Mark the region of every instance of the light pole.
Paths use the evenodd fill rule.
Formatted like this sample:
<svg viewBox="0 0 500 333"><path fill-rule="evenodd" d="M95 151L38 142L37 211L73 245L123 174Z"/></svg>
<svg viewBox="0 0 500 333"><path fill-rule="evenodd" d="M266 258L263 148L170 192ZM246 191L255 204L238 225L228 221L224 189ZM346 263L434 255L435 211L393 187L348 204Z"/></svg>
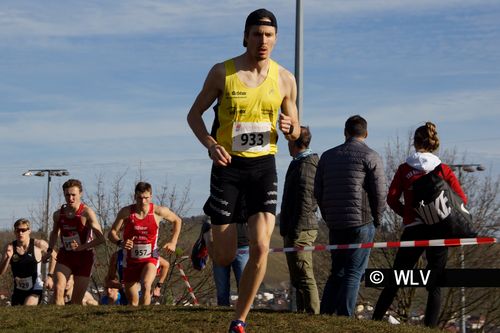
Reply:
<svg viewBox="0 0 500 333"><path fill-rule="evenodd" d="M44 217L44 221L42 227L42 231L45 236L49 239L49 233L48 235L49 226L50 188L50 184L52 176L56 176L58 177L65 176L69 176L69 171L65 169L34 169L26 171L21 176L34 176L43 177L47 174L47 187L46 204Z"/></svg>
<svg viewBox="0 0 500 333"><path fill-rule="evenodd" d="M485 170L485 167L483 165L479 164L450 164L449 166L454 170L458 170L459 174L459 180L461 180L462 171L468 172L483 171Z"/></svg>
<svg viewBox="0 0 500 333"><path fill-rule="evenodd" d="M295 76L297 87L297 92L296 103L298 114L298 119L300 123L303 113L303 19L302 0L296 0L296 9L295 32ZM290 297L289 310L293 311L297 311L296 297L297 291L290 280L289 297Z"/></svg>
<svg viewBox="0 0 500 333"><path fill-rule="evenodd" d="M462 178L462 171L468 172L483 171L486 169L480 164L451 164L450 167L454 170L458 170L458 179L461 184ZM465 311L466 303L465 288L461 286L461 332L466 333L466 326ZM464 248L465 247L461 246L460 256L461 268L462 270L465 269L465 257Z"/></svg>
<svg viewBox="0 0 500 333"><path fill-rule="evenodd" d="M295 42L295 75L297 86L297 101L296 101L298 112L299 122L302 118L303 112L303 21L302 0L296 0L296 19Z"/></svg>

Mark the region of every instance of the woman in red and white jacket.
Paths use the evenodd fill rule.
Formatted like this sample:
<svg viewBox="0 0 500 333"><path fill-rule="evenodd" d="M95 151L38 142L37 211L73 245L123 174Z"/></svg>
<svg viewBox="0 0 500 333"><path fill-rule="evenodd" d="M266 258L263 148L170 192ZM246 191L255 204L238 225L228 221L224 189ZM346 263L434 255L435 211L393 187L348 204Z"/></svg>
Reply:
<svg viewBox="0 0 500 333"><path fill-rule="evenodd" d="M400 165L391 183L388 194L387 202L391 209L403 218L404 229L400 241L432 239L441 238L442 235L436 235L431 227L418 218L412 205L413 199L412 183L420 177L432 171L440 165L440 170L437 174L446 181L455 192L461 197L466 205L467 199L455 175L449 166L441 162L438 156L432 154L438 149L440 144L435 125L429 121L425 124L416 129L414 136L414 145L416 152L409 156L404 164ZM427 269L438 271L442 270L446 267L448 247L412 247L408 248L399 248L392 269L414 269L421 255L426 251ZM427 287L428 295L424 321L425 326L437 327L441 300L441 291L439 287ZM389 286L384 288L377 302L373 316L374 320L381 320L392 303L399 288L395 286ZM400 201L403 195L404 202Z"/></svg>

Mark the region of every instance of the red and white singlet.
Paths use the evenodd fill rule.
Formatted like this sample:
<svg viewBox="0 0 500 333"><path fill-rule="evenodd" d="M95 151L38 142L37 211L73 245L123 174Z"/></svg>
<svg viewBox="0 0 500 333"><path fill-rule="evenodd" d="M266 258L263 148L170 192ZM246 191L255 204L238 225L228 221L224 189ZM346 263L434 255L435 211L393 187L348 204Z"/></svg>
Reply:
<svg viewBox="0 0 500 333"><path fill-rule="evenodd" d="M64 209L66 205L62 206L60 211L59 218L60 235L62 244L61 250L66 251L72 251L71 247L71 243L75 240L79 245L89 242L93 239L92 229L88 227L82 223L81 216L84 210L85 206L82 202L74 215L76 216L70 218L65 214Z"/></svg>
<svg viewBox="0 0 500 333"><path fill-rule="evenodd" d="M131 250L127 250L123 265L126 267L131 265L150 262L157 266L158 263L159 251L157 243L159 232L159 228L154 216L154 204L150 202L148 213L143 219L139 219L136 215L136 205L130 205L130 215L125 222L125 226L123 232L123 239L125 240L132 239L135 235L133 248Z"/></svg>

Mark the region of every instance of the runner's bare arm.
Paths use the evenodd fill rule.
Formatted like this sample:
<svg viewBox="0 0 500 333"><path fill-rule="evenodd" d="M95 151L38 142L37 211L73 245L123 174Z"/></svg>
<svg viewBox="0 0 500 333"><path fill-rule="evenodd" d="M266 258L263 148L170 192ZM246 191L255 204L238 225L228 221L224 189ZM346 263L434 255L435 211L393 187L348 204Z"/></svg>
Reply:
<svg viewBox="0 0 500 333"><path fill-rule="evenodd" d="M281 107L281 112L279 116L279 129L284 133L287 140L295 140L299 138L300 134L300 124L298 118L298 113L296 104L297 92L297 88L295 78L289 71L281 67L280 68L279 76L280 78L280 91L283 95L283 99Z"/></svg>
<svg viewBox="0 0 500 333"><path fill-rule="evenodd" d="M2 256L2 260L0 263L0 275L2 275L6 271L14 252L12 244L8 243L4 248L3 254Z"/></svg>
<svg viewBox="0 0 500 333"><path fill-rule="evenodd" d="M101 226L94 211L90 207L85 207L84 214L87 220L86 225L92 229L94 235L94 239L87 243L81 244L74 250L80 251L96 247L101 244L105 242L105 238L103 234Z"/></svg>
<svg viewBox="0 0 500 333"><path fill-rule="evenodd" d="M214 65L208 74L201 91L198 95L189 112L187 118L188 123L193 132L201 143L207 148L214 163L224 166L231 162L231 157L223 147L217 144L216 139L211 136L208 131L202 117L203 113L212 105L217 98L221 96L223 90L225 79L225 70L223 62L218 64Z"/></svg>
<svg viewBox="0 0 500 333"><path fill-rule="evenodd" d="M118 289L121 288L121 284L119 280L118 281L117 266L117 259L118 253L114 252L112 256L110 258L107 275L106 274L105 281L105 287L110 288L114 288Z"/></svg>
<svg viewBox="0 0 500 333"><path fill-rule="evenodd" d="M56 251L52 251L50 255L49 261L48 272L49 274L53 274L55 271L55 267L57 263L56 257L57 259L57 253Z"/></svg>
<svg viewBox="0 0 500 333"><path fill-rule="evenodd" d="M155 206L155 213L172 224L172 232L171 230L172 235L170 241L166 243L163 247L164 247L168 254L175 252L176 247L179 235L181 230L182 222L181 218L176 214L166 207L160 206Z"/></svg>
<svg viewBox="0 0 500 333"><path fill-rule="evenodd" d="M59 211L55 211L53 215L53 228L50 234L49 239L49 246L48 244L49 249L53 249L56 246L57 240L59 236L60 231L59 228Z"/></svg>
<svg viewBox="0 0 500 333"><path fill-rule="evenodd" d="M130 211L128 207L124 207L119 211L115 220L108 234L108 238L111 242L115 244L120 240L121 240L119 235L123 225L125 219L130 215Z"/></svg>
<svg viewBox="0 0 500 333"><path fill-rule="evenodd" d="M34 239L34 245L40 249L42 256L42 262L49 262L46 278L44 282L44 287L47 289L52 290L54 283L53 276L55 269L56 263L57 263L56 259L57 253L56 251L52 251L48 252L48 247L49 249L48 243L44 240L38 239Z"/></svg>
<svg viewBox="0 0 500 333"><path fill-rule="evenodd" d="M42 239L34 239L34 246L39 248L40 249L42 253L46 253L47 249L48 249L48 245L47 241L46 241Z"/></svg>
<svg viewBox="0 0 500 333"><path fill-rule="evenodd" d="M47 241L40 239L35 239L34 242L34 246L40 249L42 256L42 262L47 262L50 258L54 252L52 250L51 253L49 253L47 251L49 247Z"/></svg>

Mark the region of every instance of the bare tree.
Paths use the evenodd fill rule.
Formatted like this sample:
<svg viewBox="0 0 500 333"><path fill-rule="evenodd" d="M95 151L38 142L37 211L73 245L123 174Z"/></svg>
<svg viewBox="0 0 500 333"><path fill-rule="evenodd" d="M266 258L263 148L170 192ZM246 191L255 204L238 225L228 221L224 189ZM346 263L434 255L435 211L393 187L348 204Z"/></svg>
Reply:
<svg viewBox="0 0 500 333"><path fill-rule="evenodd" d="M86 200L94 210L103 228L106 229L112 225L114 219L122 205L124 193L123 192L123 181L128 171L125 171L115 176L110 184L105 184L105 175L102 173L96 176L96 189L94 193L86 196ZM109 192L106 186L110 187Z"/></svg>
<svg viewBox="0 0 500 333"><path fill-rule="evenodd" d="M176 184L171 189L169 186L168 180L166 179L157 191L156 199L159 204L168 207L173 211L179 216L185 216L192 206L190 198L190 190L191 184L190 182L186 185L181 193L178 192Z"/></svg>
<svg viewBox="0 0 500 333"><path fill-rule="evenodd" d="M41 200L35 205L37 206L32 206L28 207L29 217L32 227L33 230L39 230L39 231L43 230L43 226L45 219L45 210L46 205L45 200ZM52 219L49 219L49 225L51 221L52 223ZM49 226L49 230L51 230L51 226Z"/></svg>
<svg viewBox="0 0 500 333"><path fill-rule="evenodd" d="M475 225L481 236L496 237L500 226L500 204L498 195L500 187L500 179L494 180L490 173L483 177L479 175L459 173L460 180L469 199L468 207L473 216ZM500 325L500 290L489 288L465 288L465 304L459 288L448 289L444 299L442 310L440 315L441 323L456 319L461 315L461 309L465 305L465 315L485 315L486 324ZM470 246L461 248L451 248L448 257L448 267L455 268L461 268L463 259L465 268L500 268L500 263L498 259L500 255L500 249L494 245L486 246Z"/></svg>

